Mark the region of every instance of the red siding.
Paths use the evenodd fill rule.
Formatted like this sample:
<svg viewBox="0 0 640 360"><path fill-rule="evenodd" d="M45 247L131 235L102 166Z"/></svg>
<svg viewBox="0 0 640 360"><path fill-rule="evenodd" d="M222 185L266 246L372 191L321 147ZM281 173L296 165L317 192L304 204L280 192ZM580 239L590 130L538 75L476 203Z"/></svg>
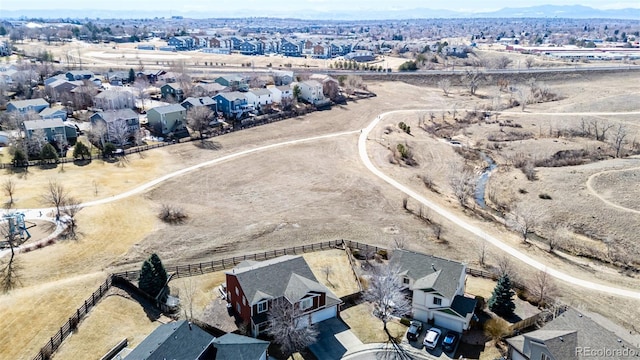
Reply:
<svg viewBox="0 0 640 360"><path fill-rule="evenodd" d="M240 304L241 308L239 315L246 323L250 324L251 314L251 310L247 300L247 305L243 305L242 300L244 296L242 289L239 284L235 275L231 274L226 274L227 291L230 295L229 302L231 304L234 311L237 312L237 304ZM236 295L236 287L239 291L239 295Z"/></svg>

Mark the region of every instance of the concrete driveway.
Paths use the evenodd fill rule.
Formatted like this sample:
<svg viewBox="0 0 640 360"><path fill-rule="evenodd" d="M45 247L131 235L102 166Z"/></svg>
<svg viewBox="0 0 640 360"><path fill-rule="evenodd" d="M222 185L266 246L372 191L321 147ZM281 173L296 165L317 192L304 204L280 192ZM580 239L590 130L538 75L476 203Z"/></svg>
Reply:
<svg viewBox="0 0 640 360"><path fill-rule="evenodd" d="M316 325L319 332L317 342L309 347L311 351L318 359L327 360L340 360L346 352L363 344L340 318L333 318L321 322Z"/></svg>

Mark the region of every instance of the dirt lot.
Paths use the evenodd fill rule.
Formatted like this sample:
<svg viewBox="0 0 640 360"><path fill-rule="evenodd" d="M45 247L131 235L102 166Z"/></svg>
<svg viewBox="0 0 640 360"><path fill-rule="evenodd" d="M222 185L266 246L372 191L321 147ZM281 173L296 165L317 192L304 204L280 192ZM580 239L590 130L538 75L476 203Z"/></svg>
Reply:
<svg viewBox="0 0 640 360"><path fill-rule="evenodd" d="M402 209L402 196L367 172L357 156L356 134L260 152L193 172L159 185L145 194L100 207L83 209L78 218L83 237L75 242L67 242L19 256L23 266L23 288L0 298L0 317L3 331L20 335L13 338L11 345L0 345L0 353L13 358L30 358L52 333L104 278L104 271L135 268L152 252L158 252L166 264L185 263L320 241L345 238L389 247L394 238L404 238L409 248L476 264L478 241L430 213L431 220L443 225L441 240L435 239L432 227ZM125 169L103 164L107 177L96 170L95 176L103 176L98 197L111 195L111 190L131 188L161 173L244 149L291 139L362 128L381 112L400 109L474 108L485 100L469 97L457 89L447 98L439 89L421 88L401 83L369 84L378 97L302 117L214 138L220 150L202 150L194 143L178 145L149 152L146 159L133 160ZM372 133L380 138L369 141L370 154L378 167L437 202L463 214L452 197L447 181L453 166L464 162L449 145L419 130L417 113L389 118L387 124L395 126L401 120L411 125L413 137L396 130L389 135L383 133L384 124ZM532 202L541 191L549 192L554 200L540 200L550 214L566 212L594 226L607 226L632 235L635 218L626 213L620 215L582 190L576 195L576 188L583 187L589 175L607 169L599 163L580 167L539 169L539 181L527 182L518 170L495 172L490 183L509 189L528 188L530 197L521 197ZM573 266L537 247L522 245L516 235L485 221L470 216L470 221L533 256L571 274L593 278L597 281L638 288L638 280L598 268ZM563 284L560 293L563 301L602 312L618 321L640 321L637 315L638 302L590 294ZM19 183L18 194L26 204L36 204L38 185L27 185L33 178L43 185L49 177L68 176L75 196L91 200L96 198L88 177L67 164L64 174L57 170L35 171ZM528 107L528 112L571 111L578 104L594 103L593 110L608 111L608 100L596 101L584 90L598 78L549 85L562 90L565 100ZM155 213L162 202L184 207L190 218L185 225L167 226L156 220ZM410 167L390 164L388 145L400 141L412 145L419 167ZM610 92L610 99L622 98L625 91L637 92L637 82L627 76L602 79L602 89ZM432 177L441 195L431 193L417 176L427 173ZM582 214L587 207L601 218L597 222ZM497 250L490 249L489 263L495 263ZM614 160L619 168L626 168L627 160ZM561 125L566 117L548 117ZM606 194L599 181L594 181L599 193ZM50 301L46 308L38 307L43 298ZM19 320L27 314L31 320L28 324ZM463 135L474 141L475 131ZM416 205L409 202L409 208L417 213ZM526 268L515 265L520 272L527 273ZM488 97L489 88L479 94ZM523 123L532 123L530 114ZM583 92L570 92L572 86ZM30 189L20 196L20 189ZM536 143L533 139L519 143Z"/></svg>

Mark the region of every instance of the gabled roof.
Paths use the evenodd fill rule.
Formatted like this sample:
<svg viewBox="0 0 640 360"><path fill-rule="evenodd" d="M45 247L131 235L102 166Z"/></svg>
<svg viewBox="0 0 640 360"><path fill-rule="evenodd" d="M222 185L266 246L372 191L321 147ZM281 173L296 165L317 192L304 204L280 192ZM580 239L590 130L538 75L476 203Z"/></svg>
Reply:
<svg viewBox="0 0 640 360"><path fill-rule="evenodd" d="M231 333L229 333L213 340L212 344L215 349L215 360L259 360L266 351L269 345L269 342L257 339L251 337L243 336Z"/></svg>
<svg viewBox="0 0 640 360"><path fill-rule="evenodd" d="M130 109L126 108L124 109L101 111L93 115L99 117L103 120L108 123L119 120L134 119L138 119L139 117L137 113Z"/></svg>
<svg viewBox="0 0 640 360"><path fill-rule="evenodd" d="M300 84L304 84L310 87L322 87L322 84L319 82L315 80L308 80L300 82Z"/></svg>
<svg viewBox="0 0 640 360"><path fill-rule="evenodd" d="M199 356L208 346L214 338L214 337L195 325L189 323L185 320L164 324L159 327L155 330L133 350L130 354L126 356L126 360L172 360L176 359L185 360L196 360Z"/></svg>
<svg viewBox="0 0 640 360"><path fill-rule="evenodd" d="M96 99L116 99L122 97L133 97L133 93L123 90L105 90L95 96Z"/></svg>
<svg viewBox="0 0 640 360"><path fill-rule="evenodd" d="M233 91L235 92L220 93L213 97L217 97L220 96L224 98L228 101L234 101L238 99L242 100L246 100L246 96L242 93L237 91Z"/></svg>
<svg viewBox="0 0 640 360"><path fill-rule="evenodd" d="M18 100L12 101L8 103L8 105L10 104L14 106L18 109L22 109L31 106L49 106L48 102L42 98L35 98L37 99Z"/></svg>
<svg viewBox="0 0 640 360"><path fill-rule="evenodd" d="M210 106L215 105L215 101L210 97L197 97L199 98L194 97L190 97L186 99L180 104L182 104L189 103L190 105L195 106Z"/></svg>
<svg viewBox="0 0 640 360"><path fill-rule="evenodd" d="M622 353L617 352L626 349L635 351L635 354L640 354L640 349L617 336L587 316L571 308L545 325L542 329L508 339L507 342L518 351L526 355L530 346L531 341L543 344L557 360L576 359L576 348L607 349L608 353L602 354L593 351L588 359L601 360L620 360L630 358Z"/></svg>
<svg viewBox="0 0 640 360"><path fill-rule="evenodd" d="M254 88L256 89L251 89L248 91L257 96L270 95L271 95L271 91L268 90L270 89L262 88Z"/></svg>
<svg viewBox="0 0 640 360"><path fill-rule="evenodd" d="M167 86L175 90L182 90L181 86L177 83L168 83L162 86L163 87L167 87Z"/></svg>
<svg viewBox="0 0 640 360"><path fill-rule="evenodd" d="M458 288L460 278L465 275L465 265L459 262L440 258L425 254L399 249L394 251L391 260L391 264L398 267L401 275L405 276L413 280L412 290L418 289L432 291L450 299L454 297Z"/></svg>
<svg viewBox="0 0 640 360"><path fill-rule="evenodd" d="M326 293L327 299L327 304L333 304L341 302L328 288L318 282L305 260L300 256L285 255L277 258L253 264L245 263L226 273L236 277L249 303L253 305L262 300L284 297L291 303L296 303L310 292Z"/></svg>
<svg viewBox="0 0 640 360"><path fill-rule="evenodd" d="M39 114L42 117L50 116L55 114L59 112L64 112L64 113L66 117L66 109L65 109L62 107L49 107L51 108L46 108L42 110Z"/></svg>
<svg viewBox="0 0 640 360"><path fill-rule="evenodd" d="M26 130L47 129L60 127L64 127L64 124L62 120L58 118L53 119L31 120L24 121L24 126Z"/></svg>
<svg viewBox="0 0 640 360"><path fill-rule="evenodd" d="M166 105L152 108L148 111L154 111L160 114L166 114L176 112L185 111L186 109L179 104L169 104L171 105Z"/></svg>
<svg viewBox="0 0 640 360"><path fill-rule="evenodd" d="M469 314L474 312L476 306L477 300L474 298L470 298L460 295L456 295L450 307L454 311L462 317L464 318Z"/></svg>

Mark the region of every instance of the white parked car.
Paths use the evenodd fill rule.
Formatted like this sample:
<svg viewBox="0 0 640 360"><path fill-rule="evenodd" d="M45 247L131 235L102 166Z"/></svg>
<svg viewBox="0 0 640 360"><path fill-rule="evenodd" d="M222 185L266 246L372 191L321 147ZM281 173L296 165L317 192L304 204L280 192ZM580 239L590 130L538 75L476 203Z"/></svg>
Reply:
<svg viewBox="0 0 640 360"><path fill-rule="evenodd" d="M440 329L433 327L427 331L423 343L427 349L431 350L435 348L438 344L439 339L442 333Z"/></svg>

